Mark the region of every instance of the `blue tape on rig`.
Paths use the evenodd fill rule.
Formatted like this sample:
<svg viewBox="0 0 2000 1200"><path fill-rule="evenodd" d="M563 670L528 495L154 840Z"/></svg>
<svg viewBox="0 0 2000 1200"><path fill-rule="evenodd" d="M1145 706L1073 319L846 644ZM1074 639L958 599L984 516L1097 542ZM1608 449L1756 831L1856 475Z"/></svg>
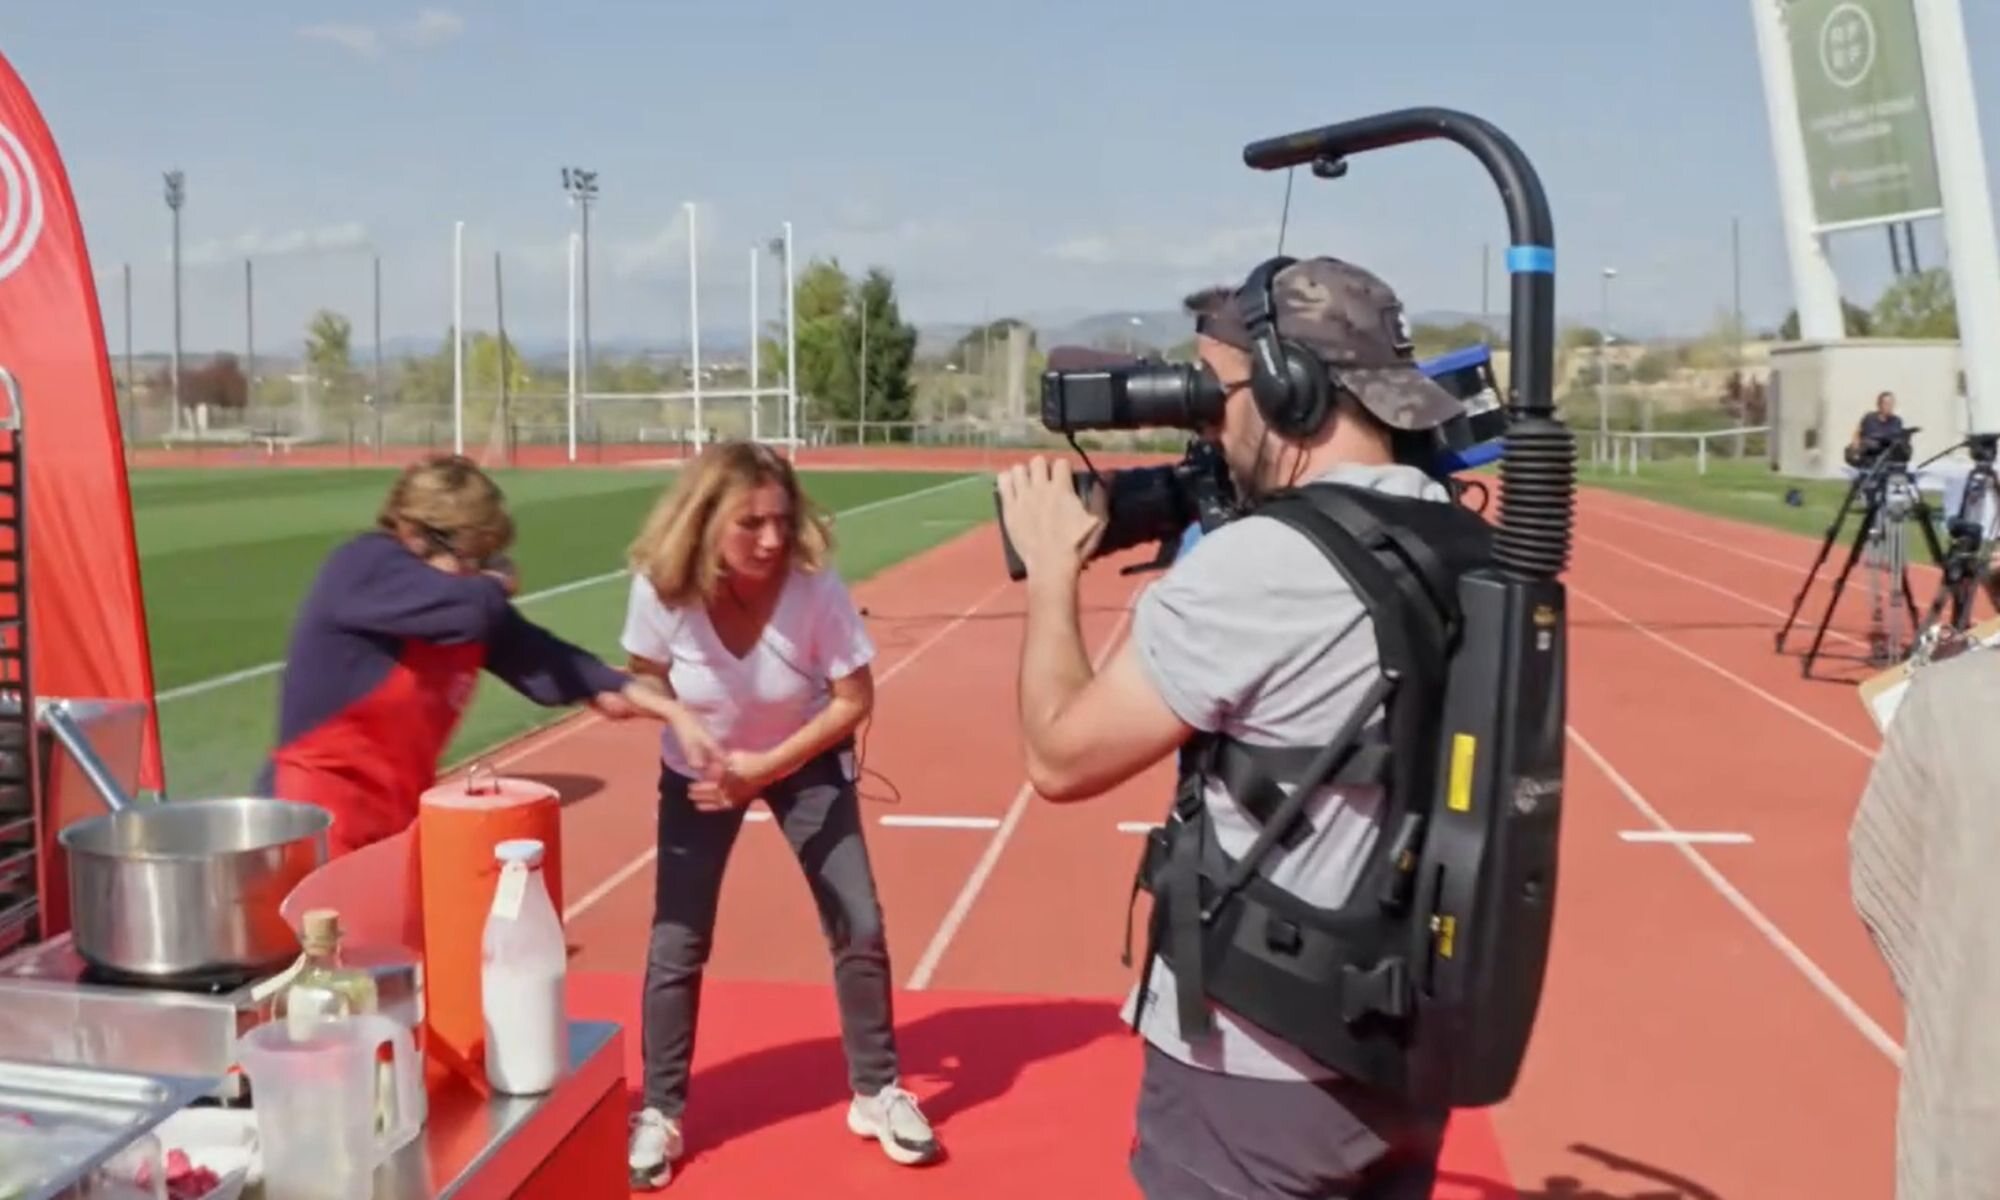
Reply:
<svg viewBox="0 0 2000 1200"><path fill-rule="evenodd" d="M1508 248L1506 258L1506 268L1511 273L1534 273L1553 274L1555 267L1555 255L1552 246L1515 245Z"/></svg>
<svg viewBox="0 0 2000 1200"><path fill-rule="evenodd" d="M1431 470L1433 475L1442 477L1494 463L1504 457L1504 445L1502 439L1496 438L1489 441L1461 449L1442 453L1433 460Z"/></svg>

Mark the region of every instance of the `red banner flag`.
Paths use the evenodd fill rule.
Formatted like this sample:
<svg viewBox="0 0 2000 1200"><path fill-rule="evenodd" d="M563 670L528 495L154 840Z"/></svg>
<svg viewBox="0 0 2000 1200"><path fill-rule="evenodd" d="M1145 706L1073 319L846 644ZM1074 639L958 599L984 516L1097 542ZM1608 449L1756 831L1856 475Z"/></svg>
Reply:
<svg viewBox="0 0 2000 1200"><path fill-rule="evenodd" d="M67 176L50 131L21 79L0 55L0 363L19 384L23 409L29 669L36 696L154 702L152 664L116 394L88 252ZM147 721L140 786L165 787L156 712Z"/></svg>

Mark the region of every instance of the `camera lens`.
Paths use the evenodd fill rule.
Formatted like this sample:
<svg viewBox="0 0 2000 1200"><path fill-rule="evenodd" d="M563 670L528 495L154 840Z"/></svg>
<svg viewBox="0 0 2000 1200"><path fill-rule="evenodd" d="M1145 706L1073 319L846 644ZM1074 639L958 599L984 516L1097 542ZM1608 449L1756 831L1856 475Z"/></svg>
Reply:
<svg viewBox="0 0 2000 1200"><path fill-rule="evenodd" d="M1223 393L1218 381L1205 367L1187 364L1142 363L1129 366L1067 371L1051 370L1043 374L1042 423L1052 432L1162 428L1196 430L1221 420Z"/></svg>

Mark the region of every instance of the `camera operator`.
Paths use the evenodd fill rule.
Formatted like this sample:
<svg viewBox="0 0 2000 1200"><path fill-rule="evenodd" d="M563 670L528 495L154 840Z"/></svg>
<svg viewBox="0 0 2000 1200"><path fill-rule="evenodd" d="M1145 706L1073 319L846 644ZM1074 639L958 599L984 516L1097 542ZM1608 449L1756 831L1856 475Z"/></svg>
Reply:
<svg viewBox="0 0 2000 1200"><path fill-rule="evenodd" d="M1104 529L1103 515L1080 502L1066 469L1040 458L1002 474L999 485L1002 519L1027 572L1026 636L1020 673L1020 712L1031 783L1051 801L1072 801L1101 793L1209 733L1261 746L1321 745L1331 741L1380 677L1372 621L1343 575L1295 528L1252 511L1207 533L1137 602L1131 638L1094 677L1079 632L1078 579ZM1149 1200L1250 1196L1429 1197L1447 1113L1415 1110L1333 1073L1290 1043L1209 1000L1210 1032L1183 1037L1172 969L1156 956L1127 1010L1147 1043L1131 1170ZM1280 490L1322 481L1449 504L1450 492L1421 469L1397 460L1400 441L1419 438L1461 412L1461 404L1417 369L1400 300L1376 275L1349 263L1321 257L1285 267L1269 280L1268 305L1276 336L1314 360L1286 373L1325 374L1323 414L1280 429L1252 392L1257 343L1248 319L1266 299L1254 282L1192 295L1199 356L1224 395L1219 422L1199 433L1219 447L1241 505ZM1377 836L1380 786L1324 786L1306 807L1304 836L1264 858L1259 874L1309 905L1333 908L1348 896ZM1219 781L1211 776L1200 793L1220 848L1234 859L1246 853L1259 828Z"/></svg>
<svg viewBox="0 0 2000 1200"><path fill-rule="evenodd" d="M1878 394L1874 410L1866 414L1859 420L1846 450L1846 457L1850 466L1866 469L1876 457L1889 448L1904 432L1904 422L1895 412L1895 398L1892 392L1886 390Z"/></svg>

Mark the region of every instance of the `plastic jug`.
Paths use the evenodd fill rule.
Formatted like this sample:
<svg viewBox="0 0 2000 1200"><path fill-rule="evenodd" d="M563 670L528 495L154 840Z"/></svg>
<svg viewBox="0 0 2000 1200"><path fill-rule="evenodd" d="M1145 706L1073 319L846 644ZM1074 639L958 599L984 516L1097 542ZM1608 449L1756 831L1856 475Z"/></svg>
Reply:
<svg viewBox="0 0 2000 1200"><path fill-rule="evenodd" d="M377 1013L337 1018L316 1024L302 1036L295 1036L283 1021L266 1022L243 1035L238 1046L241 1065L250 1078L262 1160L264 1194L268 1200L371 1200L376 1169L418 1134L425 1110L421 1069L409 1032L392 1018ZM385 1043L392 1048L395 1096L388 1130L376 1132L377 1052Z"/></svg>
<svg viewBox="0 0 2000 1200"><path fill-rule="evenodd" d="M565 997L567 946L561 921L542 878L543 844L535 839L516 839L499 843L493 854L502 867L482 939L481 1002L485 1030L484 1067L489 1085L500 1094L529 1095L551 1091L567 1065L567 1027Z"/></svg>

